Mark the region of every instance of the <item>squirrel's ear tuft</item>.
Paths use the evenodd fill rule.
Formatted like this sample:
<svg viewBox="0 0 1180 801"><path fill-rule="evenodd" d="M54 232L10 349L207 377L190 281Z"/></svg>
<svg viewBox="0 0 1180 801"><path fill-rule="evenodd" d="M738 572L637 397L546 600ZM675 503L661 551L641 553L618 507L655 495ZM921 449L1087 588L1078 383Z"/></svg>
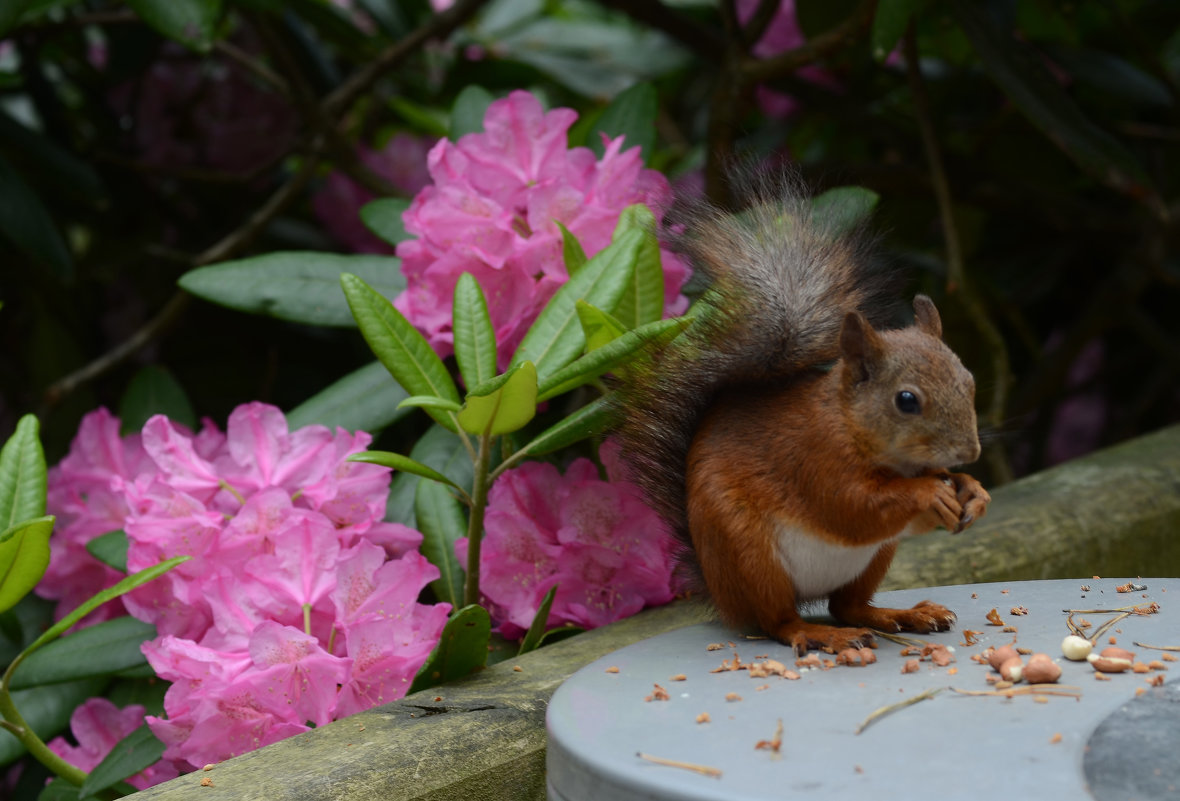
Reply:
<svg viewBox="0 0 1180 801"><path fill-rule="evenodd" d="M940 315L931 299L923 294L919 294L914 297L913 305L916 327L936 338L942 339L942 327Z"/></svg>
<svg viewBox="0 0 1180 801"><path fill-rule="evenodd" d="M854 311L846 314L841 329L839 342L841 355L854 380L858 382L870 379L874 371L874 367L884 353L884 345L880 336L860 313Z"/></svg>

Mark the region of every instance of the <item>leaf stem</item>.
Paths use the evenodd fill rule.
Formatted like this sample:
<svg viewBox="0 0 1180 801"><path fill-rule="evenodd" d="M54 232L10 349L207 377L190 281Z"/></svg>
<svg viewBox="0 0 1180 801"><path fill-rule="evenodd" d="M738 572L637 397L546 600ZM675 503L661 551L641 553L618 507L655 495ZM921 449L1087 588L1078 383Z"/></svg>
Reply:
<svg viewBox="0 0 1180 801"><path fill-rule="evenodd" d="M59 777L75 786L81 786L88 774L66 761L49 749L27 723L16 708L8 688L9 679L13 668L21 660L19 655L6 672L0 687L0 714L6 723L3 727L13 734L34 758Z"/></svg>
<svg viewBox="0 0 1180 801"><path fill-rule="evenodd" d="M492 436L486 432L479 437L479 448L475 465L472 498L468 529L468 549L465 592L465 605L479 604L480 599L480 550L488 491L491 483L490 466Z"/></svg>

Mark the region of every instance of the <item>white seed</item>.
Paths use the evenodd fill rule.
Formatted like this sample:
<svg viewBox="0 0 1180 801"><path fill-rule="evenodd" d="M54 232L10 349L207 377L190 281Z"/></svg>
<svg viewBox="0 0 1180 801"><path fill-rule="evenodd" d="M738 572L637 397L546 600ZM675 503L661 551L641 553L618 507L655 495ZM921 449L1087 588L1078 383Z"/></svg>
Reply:
<svg viewBox="0 0 1180 801"><path fill-rule="evenodd" d="M1090 654L1093 647L1091 642L1086 638L1075 635L1069 635L1064 638L1061 648L1064 656L1071 661L1084 661Z"/></svg>

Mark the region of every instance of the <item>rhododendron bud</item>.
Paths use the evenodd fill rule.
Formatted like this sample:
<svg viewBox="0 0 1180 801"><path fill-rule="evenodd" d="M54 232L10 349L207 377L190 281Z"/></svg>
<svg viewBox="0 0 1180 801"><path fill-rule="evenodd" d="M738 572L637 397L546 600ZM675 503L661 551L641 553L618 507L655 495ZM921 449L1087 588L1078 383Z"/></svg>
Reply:
<svg viewBox="0 0 1180 801"><path fill-rule="evenodd" d="M607 246L623 209L643 202L659 215L671 200L671 189L661 173L644 168L637 146L624 151L622 137L606 141L601 160L585 147L567 147L567 131L578 116L572 109L543 110L539 101L528 92L516 91L488 106L482 132L467 134L455 142L440 140L429 153L428 164L433 183L419 192L402 218L407 232L418 237L397 245L408 287L394 303L444 356L452 349L452 303L455 285L464 271L476 278L485 294L498 343L500 367L504 366L538 313L569 276L563 263L560 223L575 235L589 257ZM689 269L674 255L662 251L666 311L675 315L688 306L680 291Z"/></svg>

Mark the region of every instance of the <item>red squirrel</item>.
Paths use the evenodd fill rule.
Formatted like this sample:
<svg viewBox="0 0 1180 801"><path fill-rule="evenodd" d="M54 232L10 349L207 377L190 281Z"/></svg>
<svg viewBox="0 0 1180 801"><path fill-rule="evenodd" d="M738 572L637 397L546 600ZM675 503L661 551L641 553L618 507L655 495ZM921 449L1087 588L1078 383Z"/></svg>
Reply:
<svg viewBox="0 0 1180 801"><path fill-rule="evenodd" d="M734 214L703 201L681 207L675 219L679 249L710 282L686 331L676 338L659 344L624 377L618 391L623 455L649 502L675 531L723 620L734 626L754 626L802 653L813 647L832 652L874 644L871 630L929 632L949 629L956 615L945 607L926 600L909 609L878 608L870 603L902 537L943 526L957 533L985 514L990 497L976 479L948 468L975 461L980 454L972 376L942 340L941 319L931 299L919 294L913 301L914 324L902 329L884 330L889 279L875 264L862 224L848 231L848 209L816 207L795 188L763 182L751 188L752 205ZM840 627L804 621L799 606L824 599Z"/></svg>

